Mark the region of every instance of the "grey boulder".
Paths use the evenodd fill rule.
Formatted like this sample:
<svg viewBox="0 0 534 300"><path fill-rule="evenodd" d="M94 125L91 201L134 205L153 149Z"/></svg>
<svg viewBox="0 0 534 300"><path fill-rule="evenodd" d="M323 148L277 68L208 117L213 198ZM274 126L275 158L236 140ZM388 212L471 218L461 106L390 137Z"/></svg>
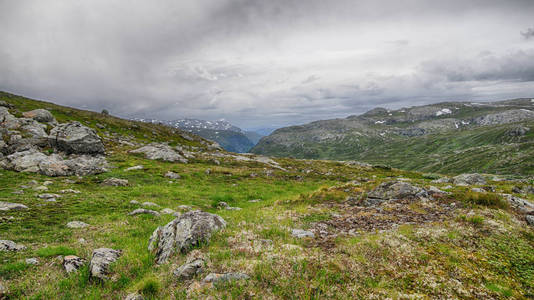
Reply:
<svg viewBox="0 0 534 300"><path fill-rule="evenodd" d="M84 265L86 261L83 259L77 256L72 255L68 255L63 258L63 262L62 264L66 272L69 273L77 271L80 267Z"/></svg>
<svg viewBox="0 0 534 300"><path fill-rule="evenodd" d="M474 174L463 174L453 177L453 183L456 185L466 186L469 185L482 185L486 184L486 182L485 178L481 175L477 173L472 173Z"/></svg>
<svg viewBox="0 0 534 300"><path fill-rule="evenodd" d="M104 280L108 279L110 271L110 265L118 259L121 255L121 251L108 248L100 248L94 250L92 256L89 266L90 277L99 279Z"/></svg>
<svg viewBox="0 0 534 300"><path fill-rule="evenodd" d="M69 228L76 229L88 227L89 225L89 224L79 221L72 221L70 222L69 222L65 225Z"/></svg>
<svg viewBox="0 0 534 300"><path fill-rule="evenodd" d="M95 130L85 126L78 122L71 122L69 123L61 124L52 129L49 136L49 140L51 145L67 153L86 154L105 154L105 147Z"/></svg>
<svg viewBox="0 0 534 300"><path fill-rule="evenodd" d="M25 205L17 203L6 202L0 201L0 211L19 210L25 210L29 208Z"/></svg>
<svg viewBox="0 0 534 300"><path fill-rule="evenodd" d="M35 110L24 112L22 115L26 118L34 119L35 120L41 122L55 122L55 118L54 117L48 110L42 109L35 109Z"/></svg>
<svg viewBox="0 0 534 300"><path fill-rule="evenodd" d="M128 181L127 179L111 178L106 178L101 184L101 185L106 186L116 186L114 187L123 186L128 186Z"/></svg>
<svg viewBox="0 0 534 300"><path fill-rule="evenodd" d="M132 216L142 214L150 214L159 217L160 215L160 213L156 211L147 209L139 208L140 209L136 209L128 214L128 215Z"/></svg>
<svg viewBox="0 0 534 300"><path fill-rule="evenodd" d="M199 274L203 272L205 263L203 259L199 258L187 262L173 271L174 276L181 280L187 280L191 279L197 274Z"/></svg>
<svg viewBox="0 0 534 300"><path fill-rule="evenodd" d="M162 227L158 227L153 233L149 242L149 250L155 250L156 264L161 264L166 263L172 254L176 252L187 253L192 247L200 245L200 243L209 241L213 233L226 227L226 222L220 216L197 210L184 213L175 219Z"/></svg>
<svg viewBox="0 0 534 300"><path fill-rule="evenodd" d="M368 198L373 199L384 200L389 200L409 198L414 198L419 196L424 190L418 187L412 185L408 183L400 181L391 181L382 183L372 191L367 194Z"/></svg>
<svg viewBox="0 0 534 300"><path fill-rule="evenodd" d="M130 153L139 154L144 154L145 158L153 160L160 160L172 162L178 162L187 163L187 160L171 147L165 144L157 143L152 143L142 147L138 149L129 151Z"/></svg>
<svg viewBox="0 0 534 300"><path fill-rule="evenodd" d="M235 281L240 280L246 280L250 278L251 277L246 274L237 272L231 272L227 273L219 274L215 273L211 273L206 276L203 281L205 283L219 283Z"/></svg>
<svg viewBox="0 0 534 300"><path fill-rule="evenodd" d="M0 251L21 251L26 249L26 246L22 245L23 244L18 244L10 240L0 240Z"/></svg>

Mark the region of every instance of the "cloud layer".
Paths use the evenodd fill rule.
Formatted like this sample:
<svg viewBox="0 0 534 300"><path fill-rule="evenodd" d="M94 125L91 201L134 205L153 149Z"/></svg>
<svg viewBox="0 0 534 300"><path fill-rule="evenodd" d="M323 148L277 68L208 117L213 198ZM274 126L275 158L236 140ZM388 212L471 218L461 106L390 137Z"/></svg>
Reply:
<svg viewBox="0 0 534 300"><path fill-rule="evenodd" d="M24 0L25 1L0 1L0 89L32 97L51 100L58 103L97 110L105 108L121 116L173 119L187 117L210 119L224 118L244 128L280 126L361 113L375 106L398 107L449 100L488 100L534 96L534 40L532 30L533 1L464 0L436 1L410 0L403 1L283 0L110 1Z"/></svg>

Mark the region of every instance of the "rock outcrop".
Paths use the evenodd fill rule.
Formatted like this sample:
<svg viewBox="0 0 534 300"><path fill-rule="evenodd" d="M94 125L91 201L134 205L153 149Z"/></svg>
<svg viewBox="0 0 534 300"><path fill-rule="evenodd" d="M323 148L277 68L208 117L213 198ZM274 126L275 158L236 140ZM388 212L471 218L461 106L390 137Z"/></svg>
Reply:
<svg viewBox="0 0 534 300"><path fill-rule="evenodd" d="M160 160L172 162L178 162L187 163L188 161L176 151L171 147L165 144L157 143L152 143L135 150L131 150L130 153L139 154L139 153L144 154L145 158L153 160Z"/></svg>
<svg viewBox="0 0 534 300"><path fill-rule="evenodd" d="M158 227L154 232L149 242L149 250L154 250L156 257L156 263L161 264L166 263L171 255L176 252L186 253L193 247L198 245L202 242L207 242L213 233L226 227L226 222L220 216L198 210L185 213L175 219L162 227Z"/></svg>
<svg viewBox="0 0 534 300"><path fill-rule="evenodd" d="M367 194L368 199L363 204L371 205L380 203L384 201L398 199L410 198L414 198L418 197L425 192L423 189L402 181L392 181L388 182L385 182L381 184L373 190Z"/></svg>
<svg viewBox="0 0 534 300"><path fill-rule="evenodd" d="M85 126L78 122L71 122L69 123L61 124L57 126L50 131L49 140L51 145L67 153L84 154L105 154L105 148L100 138L93 129Z"/></svg>
<svg viewBox="0 0 534 300"><path fill-rule="evenodd" d="M80 267L84 265L86 262L85 260L77 256L72 255L68 255L63 258L63 260L62 264L66 272L69 273L77 271Z"/></svg>
<svg viewBox="0 0 534 300"><path fill-rule="evenodd" d="M26 118L30 118L35 120L39 122L56 122L56 121L54 117L48 110L42 109L35 109L35 110L24 112L23 115Z"/></svg>
<svg viewBox="0 0 534 300"><path fill-rule="evenodd" d="M94 250L92 256L89 266L90 277L95 278L102 280L107 280L110 270L110 265L118 259L121 255L121 251L108 248L100 248Z"/></svg>
<svg viewBox="0 0 534 300"><path fill-rule="evenodd" d="M204 269L205 262L203 259L199 258L195 258L194 260L188 261L183 265L179 267L173 271L174 276L178 278L180 280L188 280L192 279L195 275L202 273Z"/></svg>
<svg viewBox="0 0 534 300"><path fill-rule="evenodd" d="M486 184L486 180L485 179L482 175L475 173L471 174L463 174L453 177L453 183L456 185L465 185L463 186L472 185L482 185Z"/></svg>

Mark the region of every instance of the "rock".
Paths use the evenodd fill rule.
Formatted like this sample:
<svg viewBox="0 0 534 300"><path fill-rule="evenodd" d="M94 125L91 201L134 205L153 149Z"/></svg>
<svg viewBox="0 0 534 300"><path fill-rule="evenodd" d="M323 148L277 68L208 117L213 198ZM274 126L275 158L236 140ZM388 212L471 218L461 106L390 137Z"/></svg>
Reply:
<svg viewBox="0 0 534 300"><path fill-rule="evenodd" d="M252 203L257 203L261 201L261 199L252 199L254 200L250 200L247 202Z"/></svg>
<svg viewBox="0 0 534 300"><path fill-rule="evenodd" d="M142 214L150 214L159 217L160 215L160 213L156 211L140 208L138 209L136 209L128 214L130 216L132 216Z"/></svg>
<svg viewBox="0 0 534 300"><path fill-rule="evenodd" d="M166 208L162 210L161 209L160 213L165 214L174 214L175 212L175 211L169 208Z"/></svg>
<svg viewBox="0 0 534 300"><path fill-rule="evenodd" d="M37 195L38 198L43 199L50 199L54 198L54 199L62 197L60 195L51 193L43 193L45 194L41 194Z"/></svg>
<svg viewBox="0 0 534 300"><path fill-rule="evenodd" d="M229 210L233 210L238 211L242 209L243 208L237 207L227 207L224 209Z"/></svg>
<svg viewBox="0 0 534 300"><path fill-rule="evenodd" d="M43 191L47 191L48 189L48 187L44 186L36 186L38 187L34 187L33 190L36 191L40 192Z"/></svg>
<svg viewBox="0 0 534 300"><path fill-rule="evenodd" d="M431 195L437 195L435 194L441 195L445 195L449 193L444 191L443 191L438 188L434 186L430 186L427 190L427 193Z"/></svg>
<svg viewBox="0 0 534 300"><path fill-rule="evenodd" d="M0 100L0 107L10 108L14 108L14 106L13 105L2 100Z"/></svg>
<svg viewBox="0 0 534 300"><path fill-rule="evenodd" d="M485 190L481 188L472 188L471 191L477 193L486 193L486 190Z"/></svg>
<svg viewBox="0 0 534 300"><path fill-rule="evenodd" d="M534 204L524 199L508 194L499 194L504 197L504 199L508 201L511 206L520 211L524 213L529 213L534 212Z"/></svg>
<svg viewBox="0 0 534 300"><path fill-rule="evenodd" d="M209 168L205 170L205 174L208 175L210 175L212 171L211 172L211 168L210 170Z"/></svg>
<svg viewBox="0 0 534 300"><path fill-rule="evenodd" d="M139 205L140 203L139 202L135 200L132 200L128 203L135 205Z"/></svg>
<svg viewBox="0 0 534 300"><path fill-rule="evenodd" d="M471 174L463 174L453 177L453 183L456 185L466 186L469 185L482 185L486 184L486 180L485 179L482 175L475 173Z"/></svg>
<svg viewBox="0 0 534 300"><path fill-rule="evenodd" d="M369 199L388 200L400 199L409 198L414 198L419 196L419 192L420 193L424 191L420 188L405 182L399 181L389 181L381 184L367 195ZM368 201L369 204L375 204L376 201ZM382 202L381 200L377 202Z"/></svg>
<svg viewBox="0 0 534 300"><path fill-rule="evenodd" d="M451 179L447 177L441 177L441 178L430 181L433 183L447 183L451 182Z"/></svg>
<svg viewBox="0 0 534 300"><path fill-rule="evenodd" d="M22 190L16 190L11 193L14 194L20 195L24 194L24 191Z"/></svg>
<svg viewBox="0 0 534 300"><path fill-rule="evenodd" d="M69 222L65 225L69 228L77 229L80 228L84 228L88 226L89 226L89 224L79 221L72 221L70 222Z"/></svg>
<svg viewBox="0 0 534 300"><path fill-rule="evenodd" d="M173 271L174 276L181 280L189 280L193 278L196 274L199 274L203 272L203 270L205 263L203 259L198 258L188 262Z"/></svg>
<svg viewBox="0 0 534 300"><path fill-rule="evenodd" d="M188 205L179 205L178 208L179 210L184 211L188 211L192 210L192 207Z"/></svg>
<svg viewBox="0 0 534 300"><path fill-rule="evenodd" d="M218 208L226 208L230 206L225 202L219 202L217 205Z"/></svg>
<svg viewBox="0 0 534 300"><path fill-rule="evenodd" d="M5 202L0 201L0 211L19 210L24 210L28 209L28 207L22 204L17 203Z"/></svg>
<svg viewBox="0 0 534 300"><path fill-rule="evenodd" d="M39 264L39 260L36 258L28 258L25 260L26 264L31 265L37 265Z"/></svg>
<svg viewBox="0 0 534 300"><path fill-rule="evenodd" d="M105 148L100 138L96 133L96 131L77 122L70 122L72 123L61 124L54 128L50 131L49 140L51 145L67 153L86 154L105 154Z"/></svg>
<svg viewBox="0 0 534 300"><path fill-rule="evenodd" d="M526 218L525 216L528 225L532 226L533 228L534 226L534 215L526 215Z"/></svg>
<svg viewBox="0 0 534 300"><path fill-rule="evenodd" d="M148 207L153 207L157 208L161 207L157 204L152 202L144 202L140 205Z"/></svg>
<svg viewBox="0 0 534 300"><path fill-rule="evenodd" d="M125 299L126 300L144 300L144 297L141 295L137 293L130 293L130 295L129 293Z"/></svg>
<svg viewBox="0 0 534 300"><path fill-rule="evenodd" d="M170 171L169 171L163 175L167 178L174 179L180 179L181 177L180 175L174 172Z"/></svg>
<svg viewBox="0 0 534 300"><path fill-rule="evenodd" d="M145 168L141 165L137 165L137 166L130 167L125 169L125 171L139 170L143 170Z"/></svg>
<svg viewBox="0 0 534 300"><path fill-rule="evenodd" d="M144 154L147 159L156 160L160 160L172 162L178 162L187 163L187 159L183 157L177 152L169 146L165 144L153 143L138 149L129 151L131 153L140 153Z"/></svg>
<svg viewBox="0 0 534 300"><path fill-rule="evenodd" d="M64 194L65 193L70 193L77 194L81 193L80 191L72 189L62 189L64 190L60 190L59 192Z"/></svg>
<svg viewBox="0 0 534 300"><path fill-rule="evenodd" d="M89 266L90 277L97 278L101 280L105 280L109 278L108 277L110 270L110 265L118 259L121 255L121 251L108 248L100 248L94 250L92 256Z"/></svg>
<svg viewBox="0 0 534 300"><path fill-rule="evenodd" d="M240 280L247 280L251 277L247 275L247 274L235 272L232 272L228 273L219 274L215 273L211 273L206 276L203 281L205 283L212 283L216 284L218 283L235 281Z"/></svg>
<svg viewBox="0 0 534 300"><path fill-rule="evenodd" d="M22 115L26 118L30 118L40 122L54 122L56 121L54 117L48 110L42 109L35 109L35 110L24 112Z"/></svg>
<svg viewBox="0 0 534 300"><path fill-rule="evenodd" d="M79 268L85 264L85 260L77 256L72 255L68 255L63 258L63 260L62 264L66 272L69 273L77 271Z"/></svg>
<svg viewBox="0 0 534 300"><path fill-rule="evenodd" d="M6 297L8 293L8 289L4 286L2 282L0 282L0 299L4 299L5 295ZM1 102L0 104L1 106Z"/></svg>
<svg viewBox="0 0 534 300"><path fill-rule="evenodd" d="M202 242L207 242L213 233L226 227L226 222L220 216L213 214L196 210L185 213L167 224L163 227L158 227L151 237L152 244L158 244L152 248L155 250L157 264L162 264L167 262L169 257L175 252L179 251L186 254L192 247L198 245Z"/></svg>
<svg viewBox="0 0 534 300"><path fill-rule="evenodd" d="M26 246L22 245L23 244L18 244L10 240L0 240L0 251L22 251L26 249Z"/></svg>
<svg viewBox="0 0 534 300"><path fill-rule="evenodd" d="M315 236L313 232L300 229L292 229L291 233L293 237L300 238L305 238L307 237L314 238Z"/></svg>
<svg viewBox="0 0 534 300"><path fill-rule="evenodd" d="M123 186L128 186L129 183L127 179L123 179L115 178L111 177L113 178L108 178L104 180L101 184L101 185L106 186L116 186L114 187Z"/></svg>

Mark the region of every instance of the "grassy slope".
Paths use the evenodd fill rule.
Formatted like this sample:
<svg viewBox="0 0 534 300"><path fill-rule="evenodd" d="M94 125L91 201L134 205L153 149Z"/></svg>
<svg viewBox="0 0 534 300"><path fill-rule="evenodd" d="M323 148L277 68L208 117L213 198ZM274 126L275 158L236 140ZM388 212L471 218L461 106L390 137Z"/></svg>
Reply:
<svg viewBox="0 0 534 300"><path fill-rule="evenodd" d="M288 228L307 228L317 221L329 219L332 213L343 213L327 203L336 203L347 195L345 187L338 192L323 188L365 178L370 180L357 188L365 191L392 177L402 176L422 185L428 185L430 181L418 173L380 169L360 169L333 162L277 159L288 172L277 170L271 178L264 175L264 165L239 163L223 159L218 167L205 160L195 160L186 165L147 160L127 153L130 148L108 143L109 162L117 167L107 173L82 178L72 177L74 184L65 183L64 179L0 170L0 200L27 204L31 210L19 212L0 212L0 237L26 244L29 250L17 253L0 253L0 280L9 288L12 299L123 299L127 293L140 290L151 299L180 299L186 296L202 299L210 295L220 298L274 298L299 299L337 298L341 299L400 298L406 295L436 298L505 298L522 299L534 295L534 234L510 210L467 205L454 219L423 225L403 225L398 228L381 232L363 231L354 237L338 237L330 248L320 247L312 240L297 240L289 234ZM149 201L174 209L184 204L220 214L228 223L228 228L214 236L211 242L199 249L209 257L208 272L242 271L251 275L251 280L198 290L198 294L187 292L188 283L179 282L172 277L172 270L186 260L182 255L173 256L169 265L155 267L152 254L147 251L148 238L156 227L167 223L173 217L127 216L136 206L129 204L129 200ZM127 128L131 122L25 99L0 96L0 100L14 103L21 111L42 106L50 108L59 120L77 119L92 125L97 122L107 125L106 130L123 134L133 134L141 140L164 139L186 142L163 127L142 123L136 131ZM86 267L76 274L66 275L56 257L60 255L73 254L89 259L92 250L99 247L109 247L123 250L123 255L113 266L113 279L103 284L89 281ZM55 204L38 200L29 188L22 196L10 193L33 179L39 181L52 180L49 193L68 188L80 190L81 194L65 194ZM108 177L126 178L132 184L128 187L100 187L99 182ZM251 251L246 246L260 239L272 239L274 250ZM242 211L218 211L213 206L220 200L235 206L243 207ZM87 229L67 229L64 224L72 220L80 220L92 225ZM182 179L172 183L162 176L168 169L182 174ZM25 265L24 258L40 257L40 266ZM499 190L510 192L512 185L508 183L493 183ZM143 164L145 170L123 171L126 167ZM463 195L466 188L458 188L457 195ZM264 199L258 203L247 202L257 198ZM207 168L213 169L210 175L204 173Z"/></svg>

